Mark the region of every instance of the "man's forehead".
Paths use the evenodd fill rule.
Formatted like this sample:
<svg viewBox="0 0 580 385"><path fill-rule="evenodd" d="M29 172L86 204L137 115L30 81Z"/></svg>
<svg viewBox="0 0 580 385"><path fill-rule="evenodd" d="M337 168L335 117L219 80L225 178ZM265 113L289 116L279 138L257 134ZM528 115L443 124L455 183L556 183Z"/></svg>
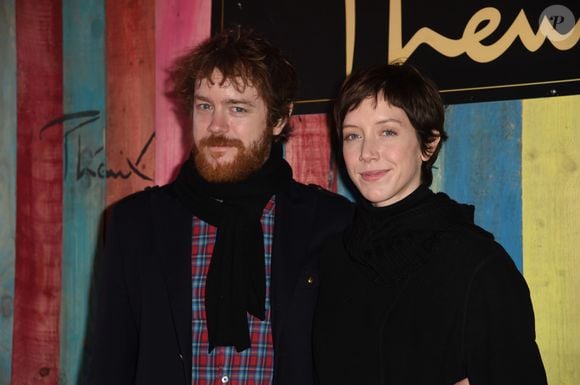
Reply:
<svg viewBox="0 0 580 385"><path fill-rule="evenodd" d="M228 77L224 78L221 73L214 71L211 77L205 77L198 80L195 85L194 98L202 98L202 99L215 97L226 98L229 100L245 100L252 103L259 101L265 102L261 95L260 90L256 88L251 84L246 82L240 77L236 77L232 78Z"/></svg>
<svg viewBox="0 0 580 385"><path fill-rule="evenodd" d="M229 76L225 77L219 69L214 69L210 76L204 76L198 79L196 83L196 88L199 88L204 81L209 86L217 85L224 88L232 86L240 92L244 92L247 87L256 88L254 85L252 80L241 76Z"/></svg>

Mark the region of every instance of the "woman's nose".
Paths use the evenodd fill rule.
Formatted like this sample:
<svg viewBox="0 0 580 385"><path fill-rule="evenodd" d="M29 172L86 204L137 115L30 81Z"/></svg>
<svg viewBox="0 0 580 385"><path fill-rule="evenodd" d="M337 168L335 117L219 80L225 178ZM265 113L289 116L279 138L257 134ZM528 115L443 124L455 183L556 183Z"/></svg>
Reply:
<svg viewBox="0 0 580 385"><path fill-rule="evenodd" d="M366 162L377 160L379 156L377 145L374 140L368 139L364 139L363 141L360 155L359 160Z"/></svg>

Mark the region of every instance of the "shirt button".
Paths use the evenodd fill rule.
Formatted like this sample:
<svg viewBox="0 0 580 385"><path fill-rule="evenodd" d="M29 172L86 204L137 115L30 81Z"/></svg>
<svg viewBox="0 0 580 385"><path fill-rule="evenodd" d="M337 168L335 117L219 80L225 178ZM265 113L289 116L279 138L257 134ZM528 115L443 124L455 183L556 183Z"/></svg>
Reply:
<svg viewBox="0 0 580 385"><path fill-rule="evenodd" d="M223 376L221 379L221 383L225 384L229 382L229 377L227 376Z"/></svg>

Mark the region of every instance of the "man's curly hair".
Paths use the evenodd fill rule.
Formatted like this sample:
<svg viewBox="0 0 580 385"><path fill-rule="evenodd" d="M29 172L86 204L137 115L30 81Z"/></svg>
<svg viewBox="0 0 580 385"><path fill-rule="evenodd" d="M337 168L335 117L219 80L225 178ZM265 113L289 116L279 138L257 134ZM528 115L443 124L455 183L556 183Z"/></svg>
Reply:
<svg viewBox="0 0 580 385"><path fill-rule="evenodd" d="M289 118L292 108L292 103L297 87L296 73L294 67L278 48L274 46L253 30L240 27L225 30L213 36L177 59L169 72L169 95L177 105L181 113L191 114L196 86L204 79L211 79L212 74L216 69L220 71L223 77L220 85L229 80L240 93L247 86L255 87L267 106L268 112L268 123L271 128L281 120ZM286 141L289 136L291 129L287 122L283 130L275 139L281 141Z"/></svg>

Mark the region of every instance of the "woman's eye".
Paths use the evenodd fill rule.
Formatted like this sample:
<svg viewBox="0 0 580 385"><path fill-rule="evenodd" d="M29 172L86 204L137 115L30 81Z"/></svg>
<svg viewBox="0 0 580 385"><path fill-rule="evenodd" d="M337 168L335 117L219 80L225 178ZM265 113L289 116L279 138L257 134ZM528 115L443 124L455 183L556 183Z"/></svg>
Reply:
<svg viewBox="0 0 580 385"><path fill-rule="evenodd" d="M356 139L360 136L358 134L350 133L352 134L348 134L344 135L343 140L346 141L351 141Z"/></svg>
<svg viewBox="0 0 580 385"><path fill-rule="evenodd" d="M395 136L398 134L395 131L391 130L390 130L386 129L388 130L383 130L381 134L383 135L381 136Z"/></svg>

